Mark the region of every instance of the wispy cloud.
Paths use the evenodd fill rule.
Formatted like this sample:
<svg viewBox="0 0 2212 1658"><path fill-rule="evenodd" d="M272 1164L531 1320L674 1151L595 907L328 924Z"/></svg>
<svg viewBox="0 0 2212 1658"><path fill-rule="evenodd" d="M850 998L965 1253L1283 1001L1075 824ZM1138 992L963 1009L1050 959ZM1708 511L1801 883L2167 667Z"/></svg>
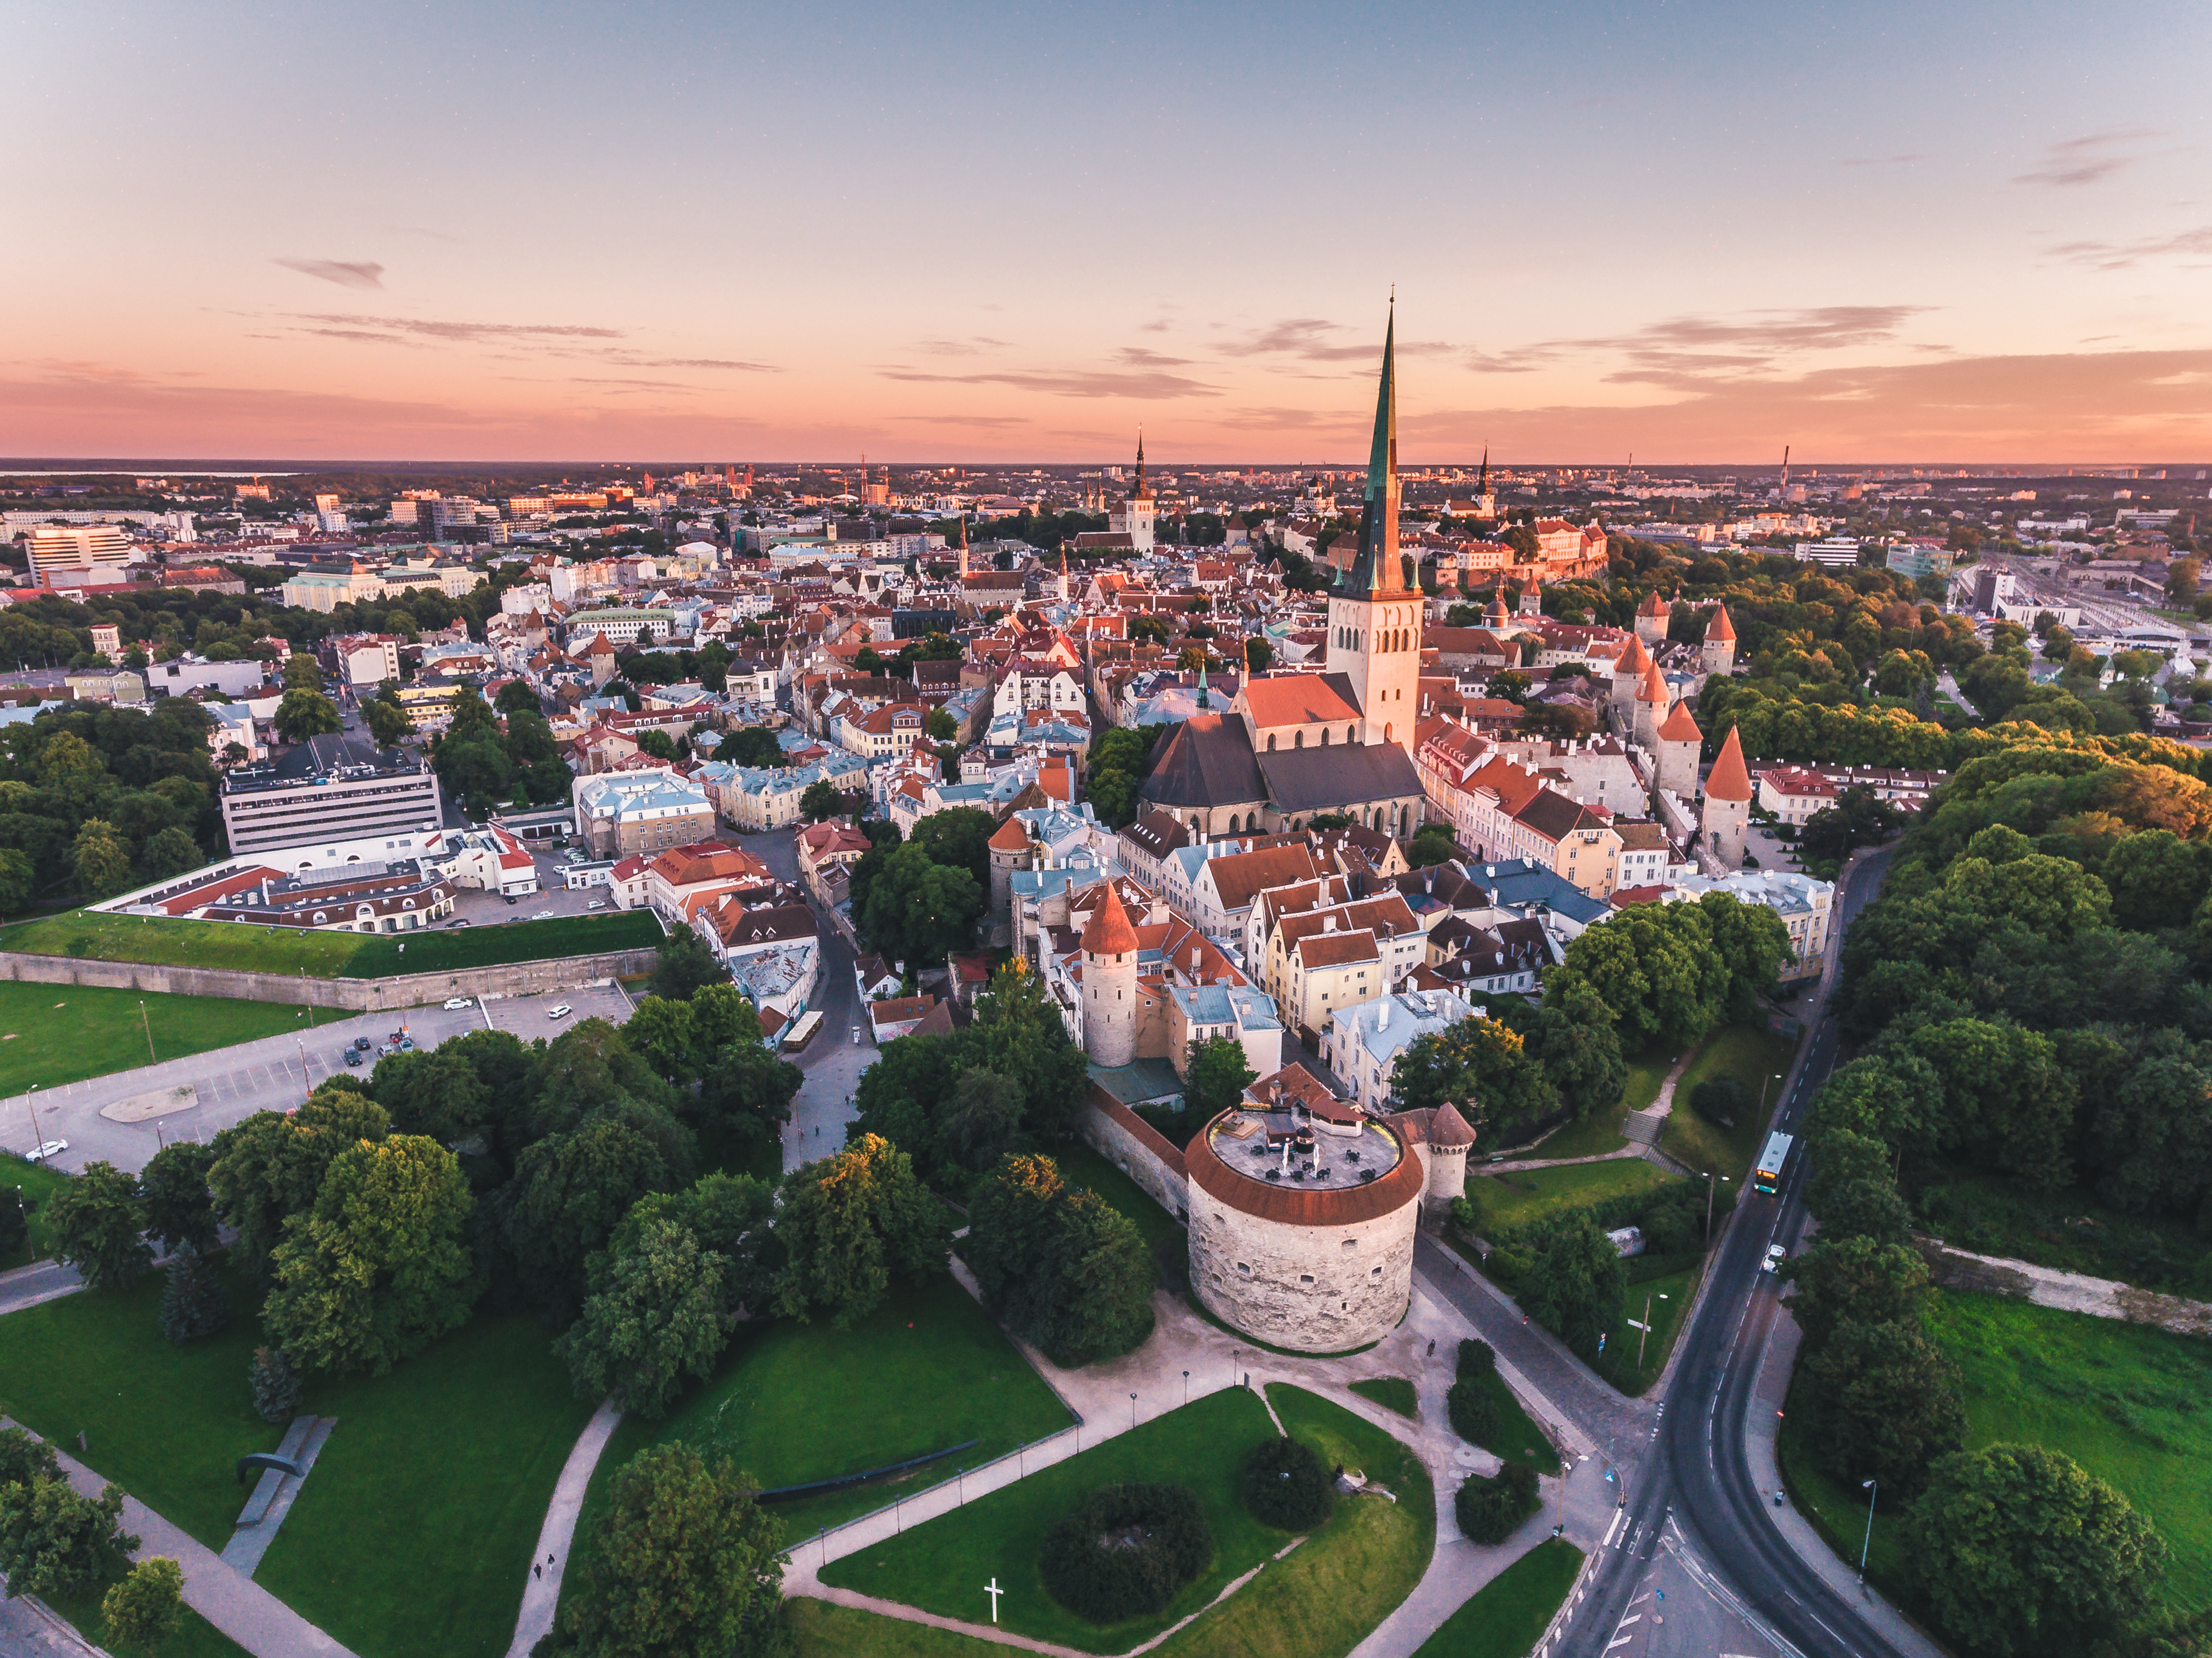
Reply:
<svg viewBox="0 0 2212 1658"><path fill-rule="evenodd" d="M1158 371L1125 372L1078 370L1005 371L968 374L944 374L892 367L878 371L885 378L905 382L966 385L1001 385L1019 390L1077 398L1122 398L1151 400L1218 394L1218 388L1184 376Z"/></svg>
<svg viewBox="0 0 2212 1658"><path fill-rule="evenodd" d="M1661 321L1627 335L1551 340L1487 352L1474 351L1462 358L1463 367L1480 374L1525 374L1571 356L1614 355L1624 361L1605 377L1611 381L1679 385L1767 369L1779 359L1802 354L1894 342L1902 324L1927 308L1906 305L1857 305L1757 311L1735 317L1686 315Z"/></svg>
<svg viewBox="0 0 2212 1658"><path fill-rule="evenodd" d="M979 428L996 430L1028 426L1030 422L1025 417L945 413L939 414L893 416L891 419L901 422L937 425Z"/></svg>
<svg viewBox="0 0 2212 1658"><path fill-rule="evenodd" d="M1137 368L1163 368L1191 365L1194 360L1162 355L1143 348L1124 347L1117 353L1115 360L1124 367Z"/></svg>
<svg viewBox="0 0 2212 1658"><path fill-rule="evenodd" d="M1911 165L1927 158L1925 153L1904 153L1885 156L1844 158L1839 164L1844 167L1856 168Z"/></svg>
<svg viewBox="0 0 2212 1658"><path fill-rule="evenodd" d="M963 338L933 338L919 342L908 348L921 354L944 356L973 356L989 351L1011 349L1011 343L988 336L971 336Z"/></svg>
<svg viewBox="0 0 2212 1658"><path fill-rule="evenodd" d="M348 288L361 289L381 289L383 285L380 279L386 267L371 261L345 261L277 257L272 263L307 276Z"/></svg>
<svg viewBox="0 0 2212 1658"><path fill-rule="evenodd" d="M1333 337L1346 332L1345 325L1314 318L1290 318L1246 333L1241 338L1224 343L1220 349L1230 356L1245 357L1266 355L1288 355L1308 361L1347 361L1376 355L1380 347L1373 339L1343 343Z"/></svg>
<svg viewBox="0 0 2212 1658"><path fill-rule="evenodd" d="M519 342L623 338L626 330L588 325L489 323L324 313L288 313L295 320L318 326L307 331L351 331L344 337L381 339L393 343L419 339L448 343Z"/></svg>
<svg viewBox="0 0 2212 1658"><path fill-rule="evenodd" d="M2186 258L2212 255L2212 223L2167 236L2120 243L2086 240L2059 244L2046 251L2053 257L2094 269L2111 270L2130 268L2150 260L2168 258Z"/></svg>
<svg viewBox="0 0 2212 1658"><path fill-rule="evenodd" d="M2014 183L2065 187L2079 186L2095 182L2130 164L2136 157L2122 152L2124 148L2160 135L2157 129L2136 126L2107 130L2054 143L2048 146L2039 166L2013 179Z"/></svg>

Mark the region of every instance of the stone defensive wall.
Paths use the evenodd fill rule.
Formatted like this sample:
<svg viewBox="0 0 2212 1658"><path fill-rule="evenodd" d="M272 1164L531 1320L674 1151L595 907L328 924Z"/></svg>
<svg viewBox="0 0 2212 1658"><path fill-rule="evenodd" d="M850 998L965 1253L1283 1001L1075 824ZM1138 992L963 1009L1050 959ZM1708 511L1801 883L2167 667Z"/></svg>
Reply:
<svg viewBox="0 0 2212 1658"><path fill-rule="evenodd" d="M509 996L574 989L611 978L650 975L658 964L654 950L635 950L374 979L329 979L222 969L124 963L26 953L0 952L0 976L9 981L246 999L337 1009L359 1013L420 1005L459 996Z"/></svg>
<svg viewBox="0 0 2212 1658"><path fill-rule="evenodd" d="M1114 1165L1121 1169L1177 1220L1188 1224L1188 1190L1183 1154L1156 1130L1094 1082L1089 1082L1086 1105L1078 1114L1076 1126L1079 1136Z"/></svg>

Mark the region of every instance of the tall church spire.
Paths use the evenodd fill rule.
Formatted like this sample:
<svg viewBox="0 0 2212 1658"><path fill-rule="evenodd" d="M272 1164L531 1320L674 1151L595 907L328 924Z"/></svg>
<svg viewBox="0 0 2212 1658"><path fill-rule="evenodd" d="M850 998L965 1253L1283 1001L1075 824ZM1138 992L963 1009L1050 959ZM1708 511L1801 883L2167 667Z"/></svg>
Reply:
<svg viewBox="0 0 2212 1658"><path fill-rule="evenodd" d="M1478 495L1487 494L1487 446L1486 443L1483 452L1478 484Z"/></svg>
<svg viewBox="0 0 2212 1658"><path fill-rule="evenodd" d="M1394 593L1404 590L1399 550L1397 439L1395 377L1395 302L1386 333L1356 557L1340 579L1340 586L1360 594Z"/></svg>
<svg viewBox="0 0 2212 1658"><path fill-rule="evenodd" d="M1141 501L1148 498L1149 493L1146 477L1146 468L1141 425L1138 428L1138 438L1135 465L1135 473L1132 496L1133 500Z"/></svg>

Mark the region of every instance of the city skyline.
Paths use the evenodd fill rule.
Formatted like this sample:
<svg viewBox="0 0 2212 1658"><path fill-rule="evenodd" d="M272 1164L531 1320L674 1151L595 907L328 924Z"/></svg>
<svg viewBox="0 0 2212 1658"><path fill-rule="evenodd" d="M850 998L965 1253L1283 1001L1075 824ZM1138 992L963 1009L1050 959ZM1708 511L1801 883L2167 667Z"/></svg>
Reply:
<svg viewBox="0 0 2212 1658"><path fill-rule="evenodd" d="M190 28L143 4L97 16L46 3L0 25L32 76L7 177L37 236L8 281L13 347L0 372L0 451L12 455L579 463L640 456L1055 464L1124 460L1140 422L1157 460L1358 462L1389 288L1398 288L1404 463L1611 464L1805 465L2184 463L2212 452L2212 334L2200 319L2212 210L2201 186L2207 123L2189 82L2212 33L2201 8L2144 6L2123 31L2066 9L1855 8L1849 21L1710 4L1678 16L1589 5L1547 18L1417 8L1378 21L1347 8L1057 14L975 9L957 26L865 5L695 19L680 7L471 15L267 30L241 8L199 8Z"/></svg>

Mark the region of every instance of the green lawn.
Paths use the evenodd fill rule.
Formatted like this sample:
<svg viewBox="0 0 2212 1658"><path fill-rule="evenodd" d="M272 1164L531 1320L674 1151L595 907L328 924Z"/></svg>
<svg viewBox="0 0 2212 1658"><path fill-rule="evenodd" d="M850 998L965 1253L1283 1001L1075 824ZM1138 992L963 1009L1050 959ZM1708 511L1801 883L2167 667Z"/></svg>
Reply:
<svg viewBox="0 0 2212 1658"><path fill-rule="evenodd" d="M1497 1409L1498 1430L1480 1442L1482 1448L1504 1459L1527 1462L1545 1474L1557 1474L1560 1464L1554 1447L1527 1412L1506 1382L1494 1370L1480 1379L1480 1386L1491 1394Z"/></svg>
<svg viewBox="0 0 2212 1658"><path fill-rule="evenodd" d="M575 1399L537 1320L483 1315L386 1377L312 1382L301 1408L339 1421L255 1579L364 1658L501 1654L510 1639L529 1556L558 1471L590 1410ZM220 1334L179 1349L161 1339L157 1327L161 1274L115 1294L76 1294L6 1316L0 1346L0 1408L60 1443L88 1434L83 1461L211 1548L227 1544L244 1496L234 1479L237 1455L274 1449L284 1431L255 1415L245 1377L258 1334L254 1292L223 1266L237 1319Z"/></svg>
<svg viewBox="0 0 2212 1658"><path fill-rule="evenodd" d="M1712 1035L1679 1081L1660 1145L1669 1156L1702 1174L1711 1170L1740 1183L1764 1143L1765 1123L1778 1102L1781 1084L1776 1078L1785 1075L1796 1052L1797 1039L1772 1035L1761 1027L1746 1024L1728 1026ZM1689 1107L1691 1093L1700 1082L1721 1075L1732 1076L1748 1090L1754 1106L1729 1130L1698 1117ZM1764 1111L1757 1104L1764 1080L1766 1090Z"/></svg>
<svg viewBox="0 0 2212 1658"><path fill-rule="evenodd" d="M53 1248L44 1221L43 1205L70 1177L44 1163L28 1163L13 1156L0 1157L0 1202L20 1203L27 1215L27 1242L11 1252L0 1253L0 1272L52 1255Z"/></svg>
<svg viewBox="0 0 2212 1658"><path fill-rule="evenodd" d="M48 1598L47 1606L114 1658L154 1658L146 1647L108 1637L100 1606L107 1586L125 1576L121 1570L112 1573L99 1588L81 1595ZM246 1651L187 1606L175 1634L159 1649L159 1658L249 1658Z"/></svg>
<svg viewBox="0 0 2212 1658"><path fill-rule="evenodd" d="M295 1006L222 998L172 995L76 986L0 981L0 1096L58 1085L307 1027L306 1009Z"/></svg>
<svg viewBox="0 0 2212 1658"><path fill-rule="evenodd" d="M1406 1378L1389 1377L1357 1381L1349 1384L1350 1391L1407 1418L1418 1419L1419 1411L1417 1391L1413 1383Z"/></svg>
<svg viewBox="0 0 2212 1658"><path fill-rule="evenodd" d="M1602 1155L1619 1151L1627 1143L1621 1128L1628 1114L1647 1108L1655 1101L1667 1072L1680 1055L1664 1050L1644 1054L1630 1062L1627 1080L1620 1099L1610 1107L1569 1124L1543 1140L1533 1155L1547 1158L1563 1158Z"/></svg>
<svg viewBox="0 0 2212 1658"><path fill-rule="evenodd" d="M1905 1170L1909 1194L1930 1230L1961 1248L2137 1284L2200 1299L2205 1288L2197 1277L2207 1245L2189 1218L2131 1214L2113 1208L2081 1187L2037 1193L2010 1180L1989 1175L1960 1161L1931 1163L1908 1161Z"/></svg>
<svg viewBox="0 0 2212 1658"><path fill-rule="evenodd" d="M1525 1223L1557 1210L1589 1205L1613 1196L1646 1190L1678 1178L1639 1158L1618 1159L1495 1175L1469 1175L1467 1194L1476 1199L1484 1236Z"/></svg>
<svg viewBox="0 0 2212 1658"><path fill-rule="evenodd" d="M915 1285L899 1285L877 1313L840 1333L826 1319L804 1323L785 1319L742 1327L708 1383L692 1388L662 1421L625 1418L602 1457L586 1508L586 1525L599 1514L611 1474L641 1448L681 1438L710 1455L726 1455L766 1488L805 1484L885 1466L976 1438L980 1444L896 1480L774 1505L794 1542L954 1475L956 1466L975 1466L1069 1426L1074 1419L995 1324L949 1274Z"/></svg>
<svg viewBox="0 0 2212 1658"><path fill-rule="evenodd" d="M1584 1351L1582 1355L1599 1375L1622 1393L1633 1396L1641 1394L1662 1373L1703 1271L1701 1266L1642 1282L1630 1283L1622 1315L1609 1330L1603 1355ZM1647 1341L1644 1332L1630 1327L1630 1321L1644 1322L1648 1300L1650 1327ZM1637 1363L1639 1351L1644 1354L1641 1366Z"/></svg>
<svg viewBox="0 0 2212 1658"><path fill-rule="evenodd" d="M0 929L0 950L91 959L229 969L327 977L374 978L404 973L434 972L612 950L656 948L664 935L649 912L632 911L453 928L442 926L409 936L315 932L293 932L234 923L119 915L79 910Z"/></svg>
<svg viewBox="0 0 2212 1658"><path fill-rule="evenodd" d="M817 1600L804 1598L787 1601L788 1624L795 1640L794 1658L1005 1658L1007 1647L978 1638Z"/></svg>
<svg viewBox="0 0 2212 1658"><path fill-rule="evenodd" d="M1243 1464L1251 1449L1275 1432L1257 1396L1239 1388L1211 1394L884 1542L830 1563L823 1582L969 1621L987 1621L990 1607L981 1585L994 1578L1009 1591L1000 1605L1000 1624L1014 1632L1091 1652L1121 1653L1208 1603L1227 1582L1268 1558L1288 1538L1247 1515L1241 1496ZM1036 1560L1044 1534L1076 1503L1097 1486L1117 1482L1170 1481L1190 1486L1204 1504L1214 1536L1213 1566L1182 1591L1162 1614L1110 1626L1096 1625L1054 1603L1042 1585Z"/></svg>
<svg viewBox="0 0 2212 1658"><path fill-rule="evenodd" d="M338 1421L255 1580L364 1658L496 1658L509 1644L536 1540L561 1469L593 1407L574 1397L567 1370L549 1351L551 1333L534 1315L481 1315L384 1378L356 1377L311 1385L302 1408Z"/></svg>
<svg viewBox="0 0 2212 1658"><path fill-rule="evenodd" d="M2172 1550L2166 1593L2177 1606L2195 1610L2212 1604L2212 1491L2203 1473L2212 1456L2212 1342L1980 1294L1946 1291L1936 1297L1931 1324L1935 1339L1964 1370L1970 1445L2027 1441L2063 1451L2121 1491L2153 1521Z"/></svg>
<svg viewBox="0 0 2212 1658"><path fill-rule="evenodd" d="M1583 1552L1562 1540L1547 1540L1522 1557L1466 1602L1417 1651L1414 1658L1522 1658L1534 1648L1571 1589L1584 1558Z"/></svg>
<svg viewBox="0 0 2212 1658"><path fill-rule="evenodd" d="M1172 1241L1180 1244L1185 1237L1185 1228L1124 1172L1086 1144L1077 1141L1055 1148L1050 1154L1068 1186L1089 1188L1109 1206L1133 1221L1144 1236L1147 1248L1157 1252L1162 1243Z"/></svg>

